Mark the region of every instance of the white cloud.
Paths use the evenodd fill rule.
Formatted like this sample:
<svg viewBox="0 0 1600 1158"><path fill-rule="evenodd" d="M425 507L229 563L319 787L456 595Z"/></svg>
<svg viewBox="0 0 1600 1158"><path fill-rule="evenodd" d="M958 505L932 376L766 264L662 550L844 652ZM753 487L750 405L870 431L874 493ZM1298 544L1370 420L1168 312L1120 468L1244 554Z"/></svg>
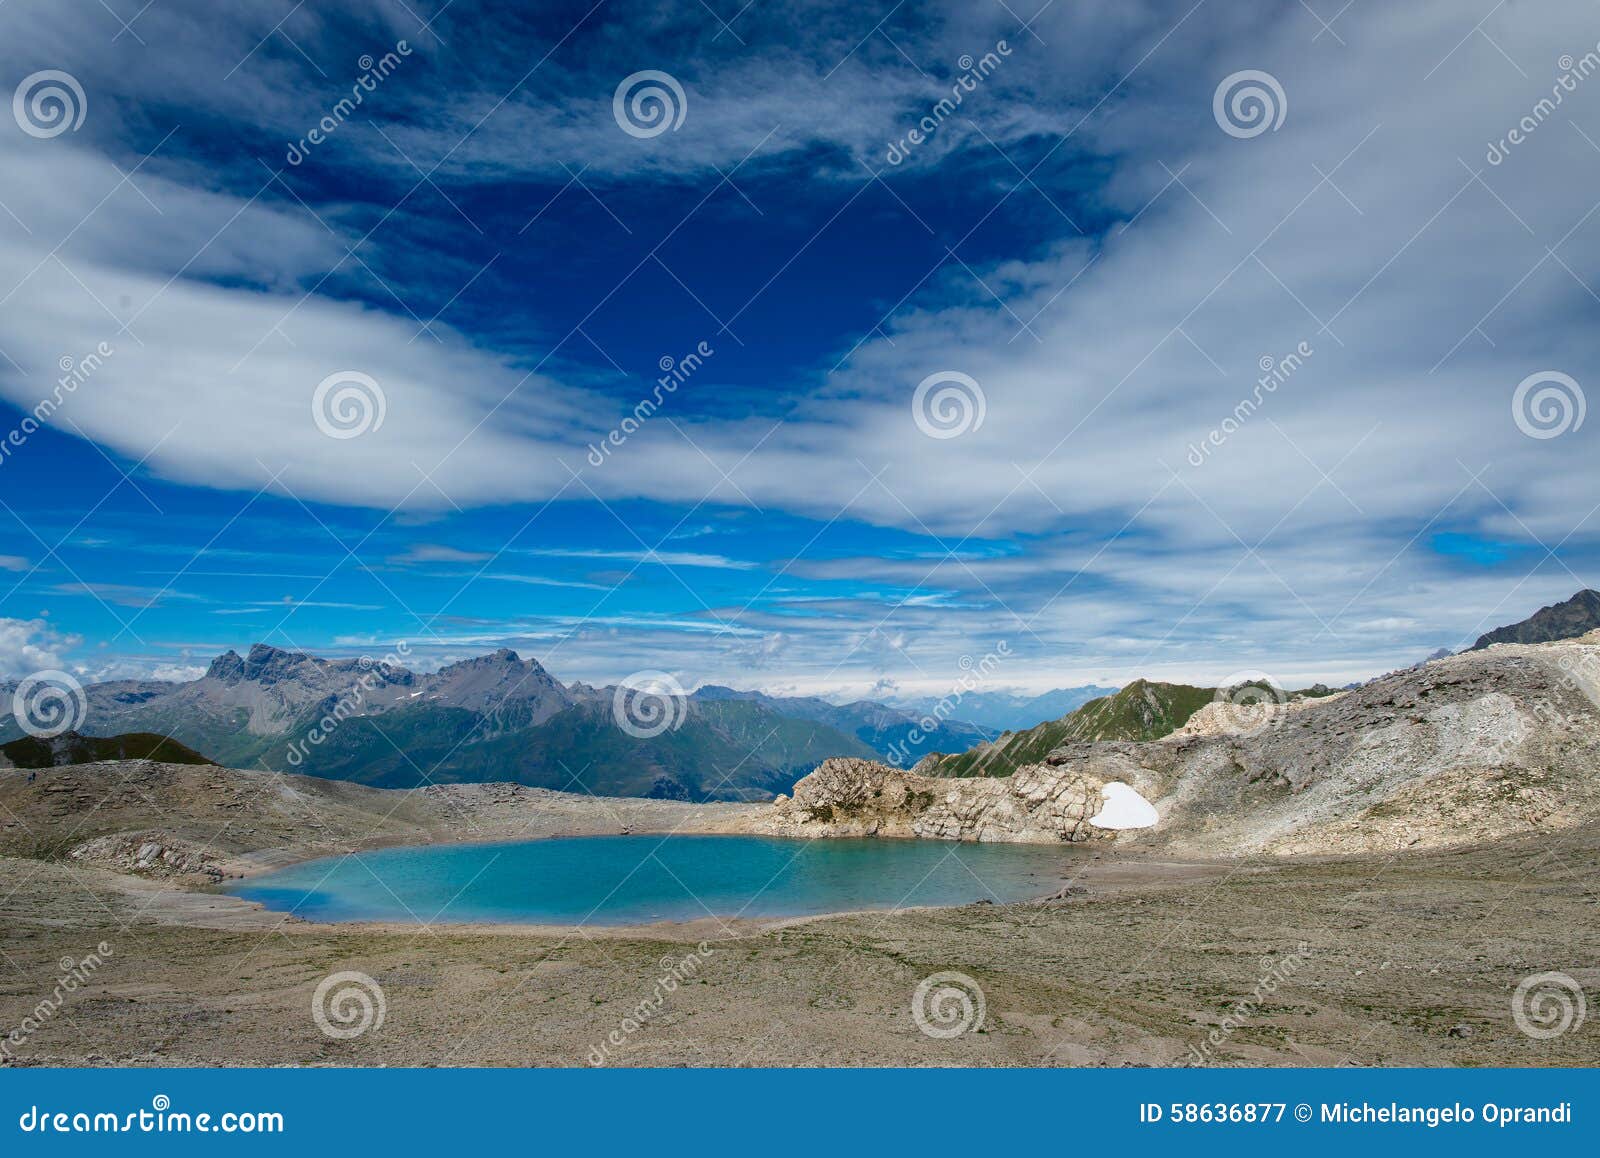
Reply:
<svg viewBox="0 0 1600 1158"><path fill-rule="evenodd" d="M733 472L731 484L673 429L646 425L601 471L585 468L581 448L616 422L616 406L441 329L441 344L398 315L301 293L343 256L340 240L309 219L141 173L158 216L101 156L66 139L0 143L6 201L34 235L0 215L0 266L23 280L0 310L0 343L30 374L0 378L5 396L27 407L49 389L56 360L109 341L117 351L61 411L88 436L178 480L377 507L471 505L555 497L756 503L826 519L839 514L947 538L1026 536L1027 553L993 560L809 562L813 575L862 574L984 598L994 609L962 617L907 605L879 629L871 617L838 635L868 669L968 635L1035 635L1041 647L1094 640L1083 674L1155 656L1175 671L1202 645L1246 660L1270 652L1303 669L1311 656L1400 658L1422 638L1479 615L1510 619L1583 583L1552 566L1524 586L1444 575L1423 556L1430 527L1460 523L1490 534L1592 547L1593 426L1550 441L1525 438L1510 418L1511 390L1530 372L1555 367L1600 390L1593 309L1600 278L1600 155L1579 131L1600 121L1600 80L1590 80L1500 166L1483 155L1554 82L1558 56L1594 47L1593 7L1570 0L1487 17L1435 2L1347 12L1331 48L1303 13L1184 14L1189 4L1053 8L1016 72L1033 97L1025 126L1070 135L1061 152L1109 170L1099 196L1132 225L1046 248L1017 237L1015 259L977 270L1004 305L953 265L858 347L819 359L806 401ZM493 175L535 139L616 172L724 164L798 95L816 133L864 152L892 116L864 101L859 71L769 94L737 66L692 94L689 123L672 156L589 124L609 93L581 93L543 124L537 102L514 101L461 156L463 174ZM1238 68L1265 68L1282 79L1290 107L1281 130L1240 141L1211 123L1212 87ZM938 369L959 369L983 384L987 414L982 428L948 441L924 437L909 412L916 383ZM316 383L343 368L372 375L386 396L382 428L346 441L320 435L309 410ZM1303 341L1315 352L1197 468L1185 458L1252 391L1262 356L1283 357ZM710 459L732 465L770 432L772 415L681 420ZM682 566L753 567L722 556L681 554ZM168 281L236 211L239 215L176 281ZM890 109L920 84L880 87ZM104 198L55 259L49 248ZM244 280L230 289L190 280L195 275Z"/></svg>
<svg viewBox="0 0 1600 1158"><path fill-rule="evenodd" d="M24 677L41 670L64 670L67 665L66 657L82 640L77 636L59 632L44 619L22 620L11 618L0 618L0 675L16 678Z"/></svg>

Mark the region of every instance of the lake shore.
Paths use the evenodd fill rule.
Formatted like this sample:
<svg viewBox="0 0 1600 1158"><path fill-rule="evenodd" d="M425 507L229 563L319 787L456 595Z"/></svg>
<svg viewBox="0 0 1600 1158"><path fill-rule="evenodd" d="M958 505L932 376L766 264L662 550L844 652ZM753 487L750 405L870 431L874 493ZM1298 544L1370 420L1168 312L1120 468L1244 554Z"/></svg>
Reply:
<svg viewBox="0 0 1600 1158"><path fill-rule="evenodd" d="M1549 838L1386 856L1186 860L1133 844L1092 848L1073 883L1086 890L1058 901L624 928L314 923L291 920L181 878L141 875L70 858L62 841L157 833L180 848L211 846L239 863L270 849L337 853L370 841L426 843L451 837L505 838L494 819L522 813L518 835L604 830L615 802L553 798L484 785L441 802L220 770L126 770L113 791L106 770L56 769L58 792L20 792L14 774L0 774L0 817L0 922L14 970L0 981L0 1034L25 1022L54 983L62 961L109 949L96 974L16 1049L12 1065L565 1065L606 1065L1119 1065L1204 1064L1554 1065L1600 1063L1600 1038L1588 1031L1539 1042L1516 1029L1509 998L1524 976L1560 967L1591 988L1600 982L1600 906L1593 885L1600 831L1592 826ZM313 993L330 975L357 971L384 994L385 1023L349 1041L328 1037L312 1018ZM968 977L984 994L984 1021L954 1039L928 1037L911 1014L917 986L941 972ZM686 959L695 971L641 1022L636 1011ZM721 818L644 800L636 812L724 822ZM79 811L61 804L87 785L99 789L100 808ZM457 826L437 820L454 803Z"/></svg>

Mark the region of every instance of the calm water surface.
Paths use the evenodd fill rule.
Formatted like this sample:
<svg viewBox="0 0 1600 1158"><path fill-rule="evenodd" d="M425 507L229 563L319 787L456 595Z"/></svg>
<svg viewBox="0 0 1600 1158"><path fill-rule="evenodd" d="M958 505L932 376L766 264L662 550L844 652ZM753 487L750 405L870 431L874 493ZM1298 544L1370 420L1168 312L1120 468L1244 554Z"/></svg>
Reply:
<svg viewBox="0 0 1600 1158"><path fill-rule="evenodd" d="M764 837L638 835L549 839L511 843L398 848L309 862L230 886L230 893L312 921L387 920L621 925L708 917L778 917L854 910L1026 900L1056 890L1083 854L1062 845L959 844L940 841L852 839L806 841Z"/></svg>

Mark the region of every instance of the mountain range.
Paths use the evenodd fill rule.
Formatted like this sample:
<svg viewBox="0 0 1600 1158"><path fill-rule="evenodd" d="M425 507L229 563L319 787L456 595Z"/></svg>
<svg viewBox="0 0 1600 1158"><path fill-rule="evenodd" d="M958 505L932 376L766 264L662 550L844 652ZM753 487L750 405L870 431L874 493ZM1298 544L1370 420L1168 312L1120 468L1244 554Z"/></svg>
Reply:
<svg viewBox="0 0 1600 1158"><path fill-rule="evenodd" d="M1042 721L1059 719L1091 700L1116 693L1117 687L1091 684L1073 687L1058 688L1036 695L999 691L970 691L951 698L962 720L984 729L992 739L1001 733L1029 728ZM938 702L895 699L892 704L920 715L934 713Z"/></svg>
<svg viewBox="0 0 1600 1158"><path fill-rule="evenodd" d="M1137 680L1114 692L1091 701L1059 718L1014 730L962 752L928 754L915 766L920 773L944 777L1007 776L1020 767L1041 762L1055 748L1072 741L1150 741L1170 735L1186 724L1194 714L1218 696L1215 688ZM1535 644L1574 639L1600 627L1600 592L1586 589L1555 605L1544 607L1526 619L1483 634L1469 650L1480 650L1497 643ZM1294 694L1295 701L1330 696L1334 690L1320 685ZM1439 649L1409 671L1452 656L1448 649ZM1363 685L1353 684L1342 690L1352 690Z"/></svg>
<svg viewBox="0 0 1600 1158"><path fill-rule="evenodd" d="M1184 725L1193 714L1216 697L1216 689L1151 681L1140 679L1109 695L1093 699L1062 717L1009 733L960 753L927 755L915 768L921 774L945 777L1008 776L1020 767L1042 762L1048 753L1069 741L1138 741L1159 739Z"/></svg>
<svg viewBox="0 0 1600 1158"><path fill-rule="evenodd" d="M100 735L141 732L167 736L222 764L300 772L383 787L498 780L571 791L678 799L762 799L786 790L817 763L830 756L882 757L907 741L919 718L905 710L867 701L838 706L819 699L775 697L709 686L666 706L672 725L655 734L636 734L621 727L613 712L617 688L560 683L538 663L504 649L425 673L369 660L329 659L257 643L244 657L231 650L216 658L202 677L188 682L121 680L87 685L87 710L79 730ZM964 749L985 736L978 727L948 720L923 741L919 750ZM21 735L19 724L8 715L0 724L0 742Z"/></svg>
<svg viewBox="0 0 1600 1158"><path fill-rule="evenodd" d="M1470 650L1479 650L1498 643L1539 643L1575 638L1600 627L1600 592L1585 588L1563 602L1543 607L1525 620L1493 630L1480 636Z"/></svg>

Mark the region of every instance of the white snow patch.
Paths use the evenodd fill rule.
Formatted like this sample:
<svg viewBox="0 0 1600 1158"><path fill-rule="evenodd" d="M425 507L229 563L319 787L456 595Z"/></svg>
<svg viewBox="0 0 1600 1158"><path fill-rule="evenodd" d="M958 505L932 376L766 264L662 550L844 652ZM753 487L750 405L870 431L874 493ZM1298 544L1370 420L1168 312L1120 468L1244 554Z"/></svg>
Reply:
<svg viewBox="0 0 1600 1158"><path fill-rule="evenodd" d="M1159 816L1154 806L1134 789L1125 783L1111 782L1104 785L1102 789L1104 804L1099 813L1089 819L1089 823L1103 829L1126 830L1152 827L1158 822Z"/></svg>

